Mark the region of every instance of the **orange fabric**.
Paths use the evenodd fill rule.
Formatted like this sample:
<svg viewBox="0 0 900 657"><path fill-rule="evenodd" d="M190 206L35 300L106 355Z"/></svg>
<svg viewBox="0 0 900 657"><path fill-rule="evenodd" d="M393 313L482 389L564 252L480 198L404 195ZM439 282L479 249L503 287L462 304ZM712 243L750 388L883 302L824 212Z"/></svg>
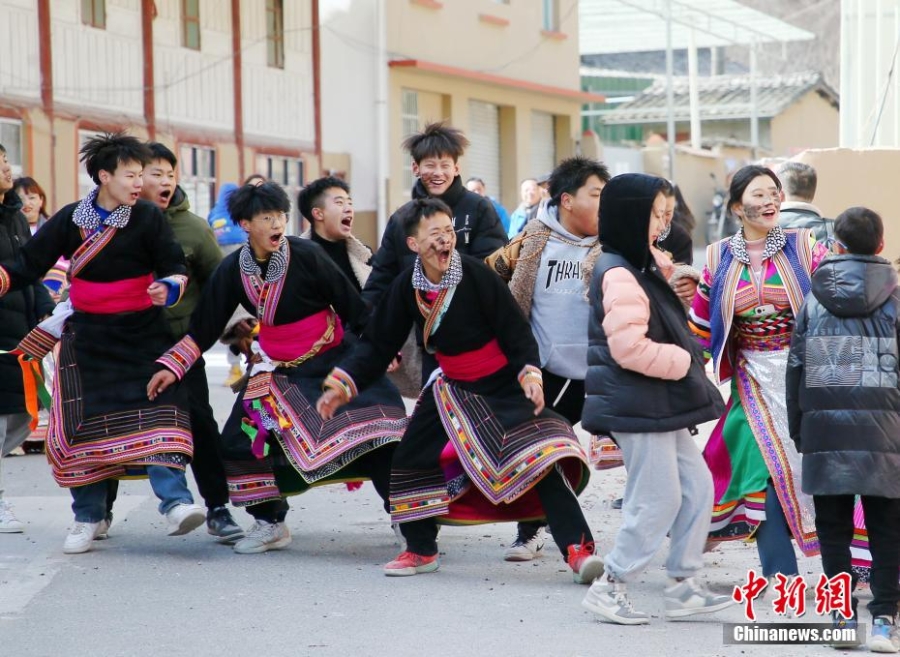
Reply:
<svg viewBox="0 0 900 657"><path fill-rule="evenodd" d="M25 354L19 354L17 358L23 373L23 382L26 405L26 410L31 417L30 428L33 432L38 425L38 401L36 368L40 367L37 361L27 360Z"/></svg>

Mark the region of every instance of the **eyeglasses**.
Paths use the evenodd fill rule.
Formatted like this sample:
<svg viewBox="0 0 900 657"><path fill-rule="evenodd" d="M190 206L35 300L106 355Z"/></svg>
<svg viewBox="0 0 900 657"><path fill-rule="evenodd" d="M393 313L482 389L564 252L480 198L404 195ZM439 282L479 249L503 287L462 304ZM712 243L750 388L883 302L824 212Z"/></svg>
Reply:
<svg viewBox="0 0 900 657"><path fill-rule="evenodd" d="M287 222L287 217L286 213L282 212L277 214L257 216L253 219L258 220L263 223L271 225L277 222Z"/></svg>

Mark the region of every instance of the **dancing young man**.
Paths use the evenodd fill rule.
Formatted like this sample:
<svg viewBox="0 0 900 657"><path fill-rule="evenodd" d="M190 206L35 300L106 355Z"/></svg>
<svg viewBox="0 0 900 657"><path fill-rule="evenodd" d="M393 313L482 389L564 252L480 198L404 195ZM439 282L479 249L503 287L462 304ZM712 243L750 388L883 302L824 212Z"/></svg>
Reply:
<svg viewBox="0 0 900 657"><path fill-rule="evenodd" d="M595 556L592 536L575 494L588 480L585 455L569 423L545 409L537 343L505 284L478 259L458 254L450 207L438 199L415 200L402 220L407 245L418 257L392 284L351 355L341 361L324 383L326 388L316 407L326 420L380 376L415 324L422 330L424 347L435 356L443 372L425 388L393 460L390 497L392 520L398 522L409 547L383 569L388 576L402 576L438 570L437 520L469 522L547 518L554 536L578 583L589 583L603 572L602 560Z"/></svg>
<svg viewBox="0 0 900 657"><path fill-rule="evenodd" d="M368 317L367 307L353 285L320 247L309 240L284 235L291 203L280 185L268 182L240 187L229 199L229 215L248 233L248 244L225 258L204 291L185 337L158 360L163 366L146 387L151 399L165 392L218 339L238 304L255 316L259 323L259 353L250 366L248 382L238 397L222 433L222 452L233 505L246 507L256 522L234 549L244 555L286 547L292 541L285 519L289 506L285 496L306 491L314 485L370 478L387 505L391 455L408 422L399 392L382 376L373 388L331 422L323 423L312 404L320 392L323 379L349 348L344 338L345 327L359 331Z"/></svg>
<svg viewBox="0 0 900 657"><path fill-rule="evenodd" d="M40 280L62 255L71 261L69 303L53 315L59 336L37 327L19 346L25 353L40 359L61 338L46 451L55 481L72 492L75 521L62 550L68 554L88 552L94 539L108 530L108 479L141 474L148 476L172 535L186 534L204 522L206 513L194 503L183 472L193 453L189 414L184 393L174 388L151 403L146 399L146 381L156 371L156 357L170 342L163 308L179 302L186 285L184 255L161 211L151 203L140 199L143 169L152 157L146 146L134 137L119 133L90 138L81 151L82 161L97 186L84 199L60 209L22 249L15 261L0 266L0 296Z"/></svg>

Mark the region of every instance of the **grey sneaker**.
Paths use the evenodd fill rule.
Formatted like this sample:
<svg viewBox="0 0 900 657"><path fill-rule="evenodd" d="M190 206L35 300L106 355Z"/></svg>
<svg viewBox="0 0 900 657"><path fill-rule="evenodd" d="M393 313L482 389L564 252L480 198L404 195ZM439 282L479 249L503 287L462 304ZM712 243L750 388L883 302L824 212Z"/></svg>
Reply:
<svg viewBox="0 0 900 657"><path fill-rule="evenodd" d="M518 528L517 536L515 540L506 550L504 554L504 560L514 562L522 562L532 560L542 552L544 545L543 527L526 524L521 524Z"/></svg>
<svg viewBox="0 0 900 657"><path fill-rule="evenodd" d="M8 502L0 499L0 533L21 533L25 530L22 522L18 520Z"/></svg>
<svg viewBox="0 0 900 657"><path fill-rule="evenodd" d="M716 594L710 591L702 584L696 581L692 576L679 582L675 582L664 591L665 614L667 619L676 619L698 614L717 612L736 603L731 596Z"/></svg>
<svg viewBox="0 0 900 657"><path fill-rule="evenodd" d="M224 544L232 545L245 536L243 529L236 523L227 507L223 506L219 506L211 509L207 512L206 522L208 534L216 537L217 542Z"/></svg>
<svg viewBox="0 0 900 657"><path fill-rule="evenodd" d="M292 539L289 531L285 523L271 523L261 520L256 520L246 536L235 544L234 551L240 554L254 554L282 548L290 544Z"/></svg>
<svg viewBox="0 0 900 657"><path fill-rule="evenodd" d="M870 651L880 653L896 653L900 652L900 634L898 634L898 629L895 623L895 619L889 616L878 616L873 619L871 635L867 645Z"/></svg>
<svg viewBox="0 0 900 657"><path fill-rule="evenodd" d="M646 613L635 611L624 583L608 580L604 581L597 579L591 586L582 602L582 606L606 620L618 624L628 625L649 624L649 617Z"/></svg>

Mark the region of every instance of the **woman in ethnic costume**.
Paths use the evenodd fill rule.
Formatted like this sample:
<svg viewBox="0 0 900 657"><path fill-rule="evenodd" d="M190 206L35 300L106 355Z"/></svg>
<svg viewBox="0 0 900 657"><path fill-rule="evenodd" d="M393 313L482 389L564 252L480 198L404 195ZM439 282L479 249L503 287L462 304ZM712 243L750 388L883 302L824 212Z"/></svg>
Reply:
<svg viewBox="0 0 900 657"><path fill-rule="evenodd" d="M752 165L735 172L730 188L730 208L743 224L739 233L707 247L707 262L690 313L690 325L713 360L718 384L731 380L731 398L726 411L710 436L704 455L713 475L715 494L711 539L717 541L753 537L757 542L764 577L770 578L779 573L789 577L798 574L797 561L791 542L793 536L804 555L818 553L812 499L800 491L800 458L787 430L785 372L794 319L810 289L810 275L828 252L824 245L815 242L809 230L781 229L778 224L782 193L781 183L769 168Z"/></svg>
<svg viewBox="0 0 900 657"><path fill-rule="evenodd" d="M343 327L359 332L368 317L367 306L356 289L320 246L309 240L284 235L291 203L282 188L274 183L241 186L229 199L229 213L248 234L248 243L225 258L209 282L192 317L188 334L158 360L165 367L151 380L147 391L152 397L182 377L199 356L216 342L239 304L258 320L258 356L251 361L246 386L240 393L222 432L222 452L232 504L245 507L256 520L251 530L233 548L242 555L286 547L292 541L285 520L289 506L284 496L301 493L316 485L370 479L387 506L391 455L407 424L405 408L397 389L380 372L372 388L331 421L323 423L313 406L326 375L349 349Z"/></svg>
<svg viewBox="0 0 900 657"><path fill-rule="evenodd" d="M438 570L437 521L470 523L537 519L546 516L555 539L577 582L587 584L602 573L602 560L595 556L592 536L575 494L588 482L587 459L570 425L561 417L545 409L537 344L528 324L503 281L477 259L461 255L454 249L456 240L449 207L438 199L420 199L412 203L402 221L408 247L418 254L414 264L394 281L350 357L342 360L325 382L326 390L316 407L326 420L368 386L392 360L415 323L423 330L424 347L435 355L442 371L424 388L393 461L390 499L392 520L399 523L408 548L383 568L387 576L405 576Z"/></svg>
<svg viewBox="0 0 900 657"><path fill-rule="evenodd" d="M186 398L175 388L152 403L146 398L146 381L156 370L155 360L170 341L162 307L176 304L186 285L184 255L162 213L152 204L139 199L143 167L151 159L148 148L134 137L118 134L91 138L80 151L88 172L98 186L85 198L62 209L42 227L23 248L16 261L0 267L0 294L40 280L61 256L71 260L69 305L61 304L54 314L56 334L37 327L19 346L26 355L40 359L61 339L53 387L46 451L56 483L71 490L75 522L64 544L65 553L85 553L107 531L107 480L135 475L148 476L169 524L169 535L185 534L205 522L205 511L194 503L183 472L193 453Z"/></svg>

